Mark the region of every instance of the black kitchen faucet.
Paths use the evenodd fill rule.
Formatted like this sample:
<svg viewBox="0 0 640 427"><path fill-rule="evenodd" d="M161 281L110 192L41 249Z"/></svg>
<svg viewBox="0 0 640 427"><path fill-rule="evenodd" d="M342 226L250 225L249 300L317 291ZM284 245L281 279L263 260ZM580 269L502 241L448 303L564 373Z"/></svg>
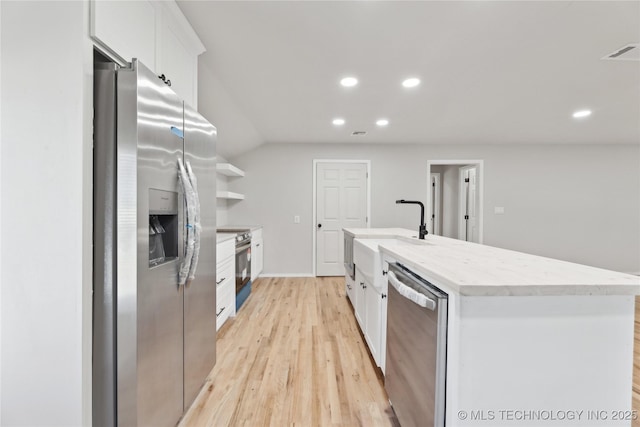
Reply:
<svg viewBox="0 0 640 427"><path fill-rule="evenodd" d="M428 234L425 223L424 218L424 206L422 202L418 201L411 201L402 199L400 200L396 200L396 204L416 204L420 205L421 211L420 223L419 230L419 239L420 239L424 240L426 235Z"/></svg>

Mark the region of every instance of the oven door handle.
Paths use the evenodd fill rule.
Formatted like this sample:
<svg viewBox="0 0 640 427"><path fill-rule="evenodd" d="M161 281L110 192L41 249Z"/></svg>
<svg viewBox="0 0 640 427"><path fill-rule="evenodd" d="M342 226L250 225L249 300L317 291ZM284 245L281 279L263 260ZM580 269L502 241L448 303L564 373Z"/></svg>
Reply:
<svg viewBox="0 0 640 427"><path fill-rule="evenodd" d="M251 243L250 242L242 246L236 247L235 253L237 254L251 247Z"/></svg>
<svg viewBox="0 0 640 427"><path fill-rule="evenodd" d="M398 292L402 296L408 299L418 305L433 311L436 307L436 301L419 292L401 282L393 271L389 271L387 275L388 279L391 284Z"/></svg>

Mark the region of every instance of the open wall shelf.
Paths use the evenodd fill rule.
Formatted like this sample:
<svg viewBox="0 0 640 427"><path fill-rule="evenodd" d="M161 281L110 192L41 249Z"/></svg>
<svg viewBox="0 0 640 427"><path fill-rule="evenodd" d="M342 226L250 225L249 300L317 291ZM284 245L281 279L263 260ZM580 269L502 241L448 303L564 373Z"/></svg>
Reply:
<svg viewBox="0 0 640 427"><path fill-rule="evenodd" d="M244 194L236 193L228 191L218 191L216 196L220 199L242 200L245 198Z"/></svg>
<svg viewBox="0 0 640 427"><path fill-rule="evenodd" d="M233 165L229 163L218 163L217 166L217 172L230 177L241 177L245 176L245 172Z"/></svg>

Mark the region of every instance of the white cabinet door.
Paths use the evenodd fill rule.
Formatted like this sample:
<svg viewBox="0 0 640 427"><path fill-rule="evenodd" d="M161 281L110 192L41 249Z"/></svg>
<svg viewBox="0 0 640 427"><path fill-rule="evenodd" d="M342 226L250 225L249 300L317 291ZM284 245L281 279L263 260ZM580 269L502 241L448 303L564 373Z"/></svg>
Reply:
<svg viewBox="0 0 640 427"><path fill-rule="evenodd" d="M252 239L251 248L251 281L255 280L263 270L263 239Z"/></svg>
<svg viewBox="0 0 640 427"><path fill-rule="evenodd" d="M263 240L261 239L256 243L255 264L256 264L255 275L256 278L261 274L263 270L264 250ZM254 270L253 269L253 264L252 267L252 275Z"/></svg>
<svg viewBox="0 0 640 427"><path fill-rule="evenodd" d="M259 228L252 231L251 256L251 281L255 280L263 271L264 249L262 234L262 230L263 229Z"/></svg>
<svg viewBox="0 0 640 427"><path fill-rule="evenodd" d="M192 54L186 46L184 45L173 26L168 23L168 19L163 19L164 25L161 26L157 52L158 58L157 74L164 74L167 79L171 81L171 87L175 93L193 108L197 108L196 88L197 68L197 55Z"/></svg>
<svg viewBox="0 0 640 427"><path fill-rule="evenodd" d="M364 333L366 325L366 284L363 276L360 271L356 269L356 288L354 293L355 295L355 304L354 309L356 318L361 329Z"/></svg>
<svg viewBox="0 0 640 427"><path fill-rule="evenodd" d="M379 365L384 375L385 374L386 360L386 349L387 327L387 316L388 294L388 289L386 284L381 295L381 304L380 311L381 315L380 326L380 361Z"/></svg>
<svg viewBox="0 0 640 427"><path fill-rule="evenodd" d="M381 345L380 341L381 325L381 316L382 300L381 293L374 287L367 282L365 282L366 289L365 290L366 311L365 328L364 334L371 353L378 366L381 365L380 361Z"/></svg>
<svg viewBox="0 0 640 427"><path fill-rule="evenodd" d="M345 275L345 285L347 297L348 297L354 309L356 305L355 301L355 297L356 285L355 280L354 280L350 277L348 273L346 274Z"/></svg>
<svg viewBox="0 0 640 427"><path fill-rule="evenodd" d="M146 0L131 1L91 0L91 36L104 50L117 56L124 63L135 57L158 75L164 74L166 79L170 80L172 90L192 108L197 109L197 57L204 51L204 47L175 2L154 2Z"/></svg>
<svg viewBox="0 0 640 427"><path fill-rule="evenodd" d="M139 59L143 64L152 70L156 71L156 9L150 1L143 0L139 1L126 1L92 0L91 5L91 36L104 48L120 57L123 61L130 62L134 57Z"/></svg>

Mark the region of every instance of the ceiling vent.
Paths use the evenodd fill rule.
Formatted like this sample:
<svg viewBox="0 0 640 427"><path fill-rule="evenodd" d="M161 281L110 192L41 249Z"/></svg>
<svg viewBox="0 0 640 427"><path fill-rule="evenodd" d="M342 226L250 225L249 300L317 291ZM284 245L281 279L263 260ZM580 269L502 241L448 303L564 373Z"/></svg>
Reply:
<svg viewBox="0 0 640 427"><path fill-rule="evenodd" d="M629 44L623 47L618 49L602 58L604 60L625 60L640 61L640 49L639 44L635 43L636 44Z"/></svg>
<svg viewBox="0 0 640 427"><path fill-rule="evenodd" d="M354 136L365 136L367 132L365 131L353 131L351 135Z"/></svg>

